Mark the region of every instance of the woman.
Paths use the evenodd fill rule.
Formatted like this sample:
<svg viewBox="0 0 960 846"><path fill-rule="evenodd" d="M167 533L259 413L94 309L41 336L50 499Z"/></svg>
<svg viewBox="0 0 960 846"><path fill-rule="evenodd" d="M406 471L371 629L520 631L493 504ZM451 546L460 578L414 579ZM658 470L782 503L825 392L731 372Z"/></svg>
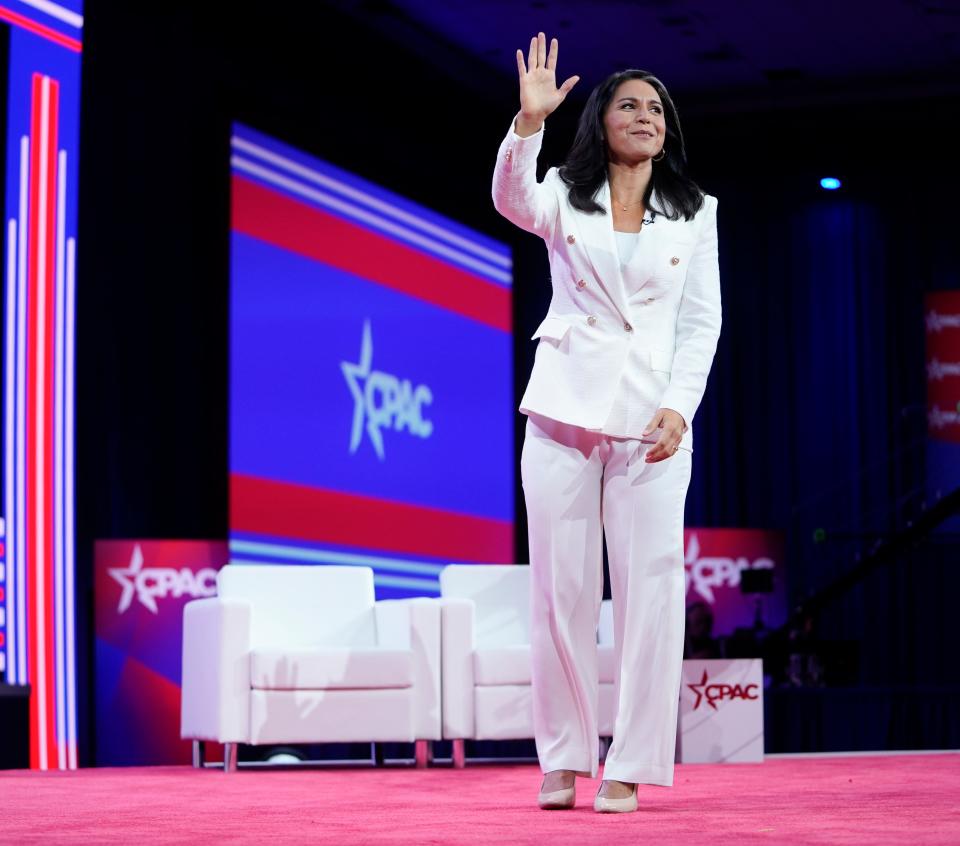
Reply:
<svg viewBox="0 0 960 846"><path fill-rule="evenodd" d="M546 120L580 79L575 76L556 87L557 41L540 34L531 41L527 62L518 50L521 109L500 148L493 180L494 205L507 219L546 240L554 292L548 314L533 337L539 339L535 365L519 410L528 415L521 470L528 515L532 587L532 673L536 743L544 779L538 800L542 808L569 808L575 802L575 775L596 776L598 769L598 665L596 634L602 591L602 536L606 536L614 604L616 713L614 735L594 809L607 813L637 809L637 783L672 785L684 629L683 507L691 471L692 419L702 397L721 325L715 198L705 194L686 176L686 158L677 113L663 84L645 71L631 70L612 75L589 95L567 163L536 181L536 163Z"/></svg>

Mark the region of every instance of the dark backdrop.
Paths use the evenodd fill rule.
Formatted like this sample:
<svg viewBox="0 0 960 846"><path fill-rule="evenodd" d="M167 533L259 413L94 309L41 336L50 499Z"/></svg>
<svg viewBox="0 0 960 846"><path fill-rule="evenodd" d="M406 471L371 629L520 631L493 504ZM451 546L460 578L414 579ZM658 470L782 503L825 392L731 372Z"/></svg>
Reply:
<svg viewBox="0 0 960 846"><path fill-rule="evenodd" d="M81 634L92 631L92 543L106 537L217 538L227 532L227 333L230 122L238 119L511 244L515 259L516 391L521 392L532 364L533 344L527 341L550 301L543 245L498 218L489 200L495 150L517 107L516 81L484 74L468 86L443 72L443 58L411 53L330 10L271 7L271 15L214 17L174 7L140 12L130 5L89 0L85 17L78 312L78 554ZM917 96L892 100L879 90L870 102L746 113L685 114L682 90L673 92L684 121L693 175L705 190L718 196L724 325L711 381L696 421L694 475L686 513L689 525L781 528L787 532L791 597L798 600L830 583L876 543L913 519L923 505L924 405L922 294L927 289L958 287L955 139L948 122L958 103ZM956 704L960 670L950 654L947 623L958 584L952 539L940 538L877 572L826 610L818 622L823 638L859 643L859 671L839 706L824 691L777 706L780 722L768 735L768 749L957 745L960 740L944 709ZM582 101L571 98L549 122L541 165L560 163ZM84 760L90 761L91 683L81 694ZM526 561L525 524L519 483L517 561ZM816 183L825 172L844 178L844 189L828 196ZM81 678L92 678L90 635L86 637ZM817 527L827 529L825 542L812 542Z"/></svg>

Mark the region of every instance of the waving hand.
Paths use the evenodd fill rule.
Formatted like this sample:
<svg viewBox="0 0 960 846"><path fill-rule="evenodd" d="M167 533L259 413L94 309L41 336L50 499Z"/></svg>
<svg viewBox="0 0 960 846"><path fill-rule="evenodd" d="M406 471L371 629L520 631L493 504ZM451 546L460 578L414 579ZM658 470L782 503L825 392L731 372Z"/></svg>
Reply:
<svg viewBox="0 0 960 846"><path fill-rule="evenodd" d="M556 109L579 80L579 76L571 76L558 89L555 72L559 50L558 39L552 38L548 54L545 34L541 32L532 39L526 64L521 50L517 50L517 60L520 88L521 114L517 121L516 132L523 137L538 131L544 119Z"/></svg>

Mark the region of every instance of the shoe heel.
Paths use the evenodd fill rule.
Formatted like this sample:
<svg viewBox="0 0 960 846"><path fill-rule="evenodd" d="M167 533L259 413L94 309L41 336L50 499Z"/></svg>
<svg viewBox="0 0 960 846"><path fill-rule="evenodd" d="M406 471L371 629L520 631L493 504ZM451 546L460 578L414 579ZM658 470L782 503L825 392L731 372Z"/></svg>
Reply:
<svg viewBox="0 0 960 846"><path fill-rule="evenodd" d="M572 787L546 793L541 792L538 796L538 804L541 809L548 810L555 810L570 809L575 806L575 787Z"/></svg>
<svg viewBox="0 0 960 846"><path fill-rule="evenodd" d="M637 811L638 803L637 795L638 787L635 783L631 796L624 798L618 799L602 797L598 794L594 801L594 811L600 813L625 813Z"/></svg>

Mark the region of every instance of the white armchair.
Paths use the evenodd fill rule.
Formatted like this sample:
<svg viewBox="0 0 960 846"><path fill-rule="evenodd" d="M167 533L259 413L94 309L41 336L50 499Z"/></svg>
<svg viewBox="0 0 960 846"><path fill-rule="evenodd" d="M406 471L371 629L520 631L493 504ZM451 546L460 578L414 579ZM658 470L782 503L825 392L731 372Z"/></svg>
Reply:
<svg viewBox="0 0 960 846"><path fill-rule="evenodd" d="M194 741L194 765L203 765L203 741L224 743L224 770L236 769L236 744L351 742L415 742L418 766L429 761L429 742L441 738L440 685L440 609L436 600L421 598L375 602L372 569L360 567L261 565L227 565L218 573L218 596L189 602L184 609L181 736Z"/></svg>
<svg viewBox="0 0 960 846"><path fill-rule="evenodd" d="M456 768L465 766L464 740L520 739L533 738L530 639L530 594L529 567L524 565L448 565L441 573L441 673L443 696L443 737L453 741L453 757ZM606 600L602 605L598 640L599 660L599 738L612 736L616 705L614 690L615 668L612 605Z"/></svg>

